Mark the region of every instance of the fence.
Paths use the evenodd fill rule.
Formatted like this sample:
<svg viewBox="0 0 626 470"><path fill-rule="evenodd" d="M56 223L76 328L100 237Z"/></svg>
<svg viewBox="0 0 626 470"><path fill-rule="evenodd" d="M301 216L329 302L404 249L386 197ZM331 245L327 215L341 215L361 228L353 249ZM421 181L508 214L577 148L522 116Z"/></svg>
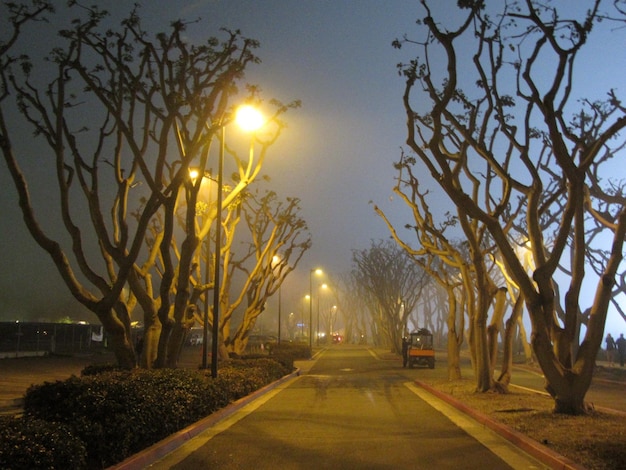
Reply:
<svg viewBox="0 0 626 470"><path fill-rule="evenodd" d="M98 325L30 322L0 322L0 357L16 357L51 354L74 354L94 352L104 349L106 341L102 331L102 327Z"/></svg>

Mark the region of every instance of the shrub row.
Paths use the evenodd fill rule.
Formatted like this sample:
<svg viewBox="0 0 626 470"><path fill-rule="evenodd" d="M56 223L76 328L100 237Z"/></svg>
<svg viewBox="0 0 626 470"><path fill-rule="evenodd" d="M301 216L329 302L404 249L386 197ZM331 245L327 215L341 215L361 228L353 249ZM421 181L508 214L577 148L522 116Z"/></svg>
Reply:
<svg viewBox="0 0 626 470"><path fill-rule="evenodd" d="M220 368L217 379L212 379L207 372L175 369L120 371L113 368L85 368L86 375L30 387L25 396L23 417L1 421L0 469L61 468L104 468L117 463L236 400L280 378L293 370L293 366L285 367L284 362L266 357L256 359L232 360ZM5 439L5 435L11 435L11 439Z"/></svg>
<svg viewBox="0 0 626 470"><path fill-rule="evenodd" d="M289 343L281 342L280 344L276 344L272 346L270 355L281 362L286 361L291 361L291 366L293 366L293 361L298 360L311 359L311 350L308 345L297 343Z"/></svg>

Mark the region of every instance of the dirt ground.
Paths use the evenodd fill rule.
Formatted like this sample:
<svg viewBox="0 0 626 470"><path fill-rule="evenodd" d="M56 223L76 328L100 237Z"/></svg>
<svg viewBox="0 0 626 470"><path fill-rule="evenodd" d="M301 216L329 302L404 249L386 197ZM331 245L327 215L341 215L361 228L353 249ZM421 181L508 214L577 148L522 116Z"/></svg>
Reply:
<svg viewBox="0 0 626 470"><path fill-rule="evenodd" d="M626 413L611 413L596 410L586 416L573 416L557 415L552 412L554 404L549 396L512 388L509 394L487 393L475 393L475 381L468 379L452 382L446 380L426 379L422 380L432 387L453 397L467 406L521 433L590 470L604 470L626 468ZM595 374L596 378L623 382L626 394L626 370L618 368L601 368Z"/></svg>

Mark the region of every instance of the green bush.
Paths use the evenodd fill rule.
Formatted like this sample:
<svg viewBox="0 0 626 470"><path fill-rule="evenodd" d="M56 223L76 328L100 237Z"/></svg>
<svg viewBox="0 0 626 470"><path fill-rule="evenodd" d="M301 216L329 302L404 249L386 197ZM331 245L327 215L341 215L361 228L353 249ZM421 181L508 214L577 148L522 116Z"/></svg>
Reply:
<svg viewBox="0 0 626 470"><path fill-rule="evenodd" d="M282 343L275 345L271 352L271 357L282 364L291 371L294 367L294 361L297 360L310 359L311 355L311 351L308 345L289 343Z"/></svg>
<svg viewBox="0 0 626 470"><path fill-rule="evenodd" d="M280 361L265 356L258 359L233 360L219 370L218 378L214 380L204 371L162 369L158 370L108 371L30 387L25 396L24 411L26 417L66 424L84 443L87 450L87 462L90 468L105 468L124 459L223 407L280 378L293 370L293 366L287 367Z"/></svg>
<svg viewBox="0 0 626 470"><path fill-rule="evenodd" d="M112 363L105 363L101 364L95 364L86 366L81 372L81 376L85 376L96 375L104 372L117 371L121 369L117 365Z"/></svg>
<svg viewBox="0 0 626 470"><path fill-rule="evenodd" d="M62 424L40 420L7 416L0 416L0 468L7 470L58 469L83 469L88 468L86 461L86 450L83 442L72 434L69 427Z"/></svg>
<svg viewBox="0 0 626 470"><path fill-rule="evenodd" d="M66 423L81 437L87 446L89 460L91 464L105 467L118 462L203 417L228 403L224 398L212 396L216 391L214 387L207 387L207 379L200 373L191 371L162 369L149 371L145 370L106 372L93 376L73 377L67 380L31 387L25 397L24 411L27 416Z"/></svg>

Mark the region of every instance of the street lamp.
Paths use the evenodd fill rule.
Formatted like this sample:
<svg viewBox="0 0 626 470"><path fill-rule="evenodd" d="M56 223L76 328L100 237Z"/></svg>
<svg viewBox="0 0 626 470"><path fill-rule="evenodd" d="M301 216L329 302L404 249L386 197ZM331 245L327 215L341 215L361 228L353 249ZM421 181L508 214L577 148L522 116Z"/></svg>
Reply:
<svg viewBox="0 0 626 470"><path fill-rule="evenodd" d="M210 279L209 272L210 258L209 239L210 241L209 232L207 234L205 245L206 252L205 255L205 285L207 286L207 290L205 293L204 310L203 315L204 323L203 327L202 364L202 369L207 369L208 341L208 325L209 311L208 290L208 286Z"/></svg>
<svg viewBox="0 0 626 470"><path fill-rule="evenodd" d="M312 305L313 301L312 292L312 276L314 272L317 276L323 274L323 270L319 269L311 269L310 272L309 296L310 301L309 304L309 345L312 350Z"/></svg>
<svg viewBox="0 0 626 470"><path fill-rule="evenodd" d="M334 305L330 308L329 315L329 323L328 327L329 331L329 337L334 335L334 331L333 327L335 322L335 318L337 311L337 307L338 306Z"/></svg>
<svg viewBox="0 0 626 470"><path fill-rule="evenodd" d="M217 377L218 342L219 322L220 286L221 244L223 174L225 142L225 125L221 126L221 138L219 156L217 182L217 203L216 226L215 253L214 280L213 313L212 348L211 374L213 378ZM251 106L246 105L239 108L236 114L235 120L240 127L246 131L252 132L261 127L264 121L262 115Z"/></svg>
<svg viewBox="0 0 626 470"><path fill-rule="evenodd" d="M317 328L316 326L317 332L316 345L319 346L319 327L320 311L320 307L321 289L325 289L328 287L326 283L322 284L318 287L318 291L317 312Z"/></svg>
<svg viewBox="0 0 626 470"><path fill-rule="evenodd" d="M279 284L278 293L278 334L277 343L280 344L281 340L281 284ZM281 260L279 256L275 255L272 259L272 271L280 264ZM280 275L280 269L279 271L279 277ZM280 278L279 281L280 283Z"/></svg>
<svg viewBox="0 0 626 470"><path fill-rule="evenodd" d="M305 305L301 311L301 329L300 336L301 340L303 338L304 328L304 316L306 311L306 307ZM305 295L304 299L310 303L311 302L311 298L309 294L308 294L306 295ZM309 336L310 338L310 334L309 332Z"/></svg>
<svg viewBox="0 0 626 470"><path fill-rule="evenodd" d="M209 311L208 288L207 289L204 302L203 323L204 321L203 330L202 357L202 369L207 369L208 343L208 325ZM208 232L205 238L205 277L204 281L206 286L208 286L210 279L209 271L210 259L210 249L209 245L210 237L210 232ZM200 171L196 168L189 168L189 176L193 183L200 177L203 178L207 178L210 182L212 178L211 178L210 174L206 173L204 175L200 175Z"/></svg>

